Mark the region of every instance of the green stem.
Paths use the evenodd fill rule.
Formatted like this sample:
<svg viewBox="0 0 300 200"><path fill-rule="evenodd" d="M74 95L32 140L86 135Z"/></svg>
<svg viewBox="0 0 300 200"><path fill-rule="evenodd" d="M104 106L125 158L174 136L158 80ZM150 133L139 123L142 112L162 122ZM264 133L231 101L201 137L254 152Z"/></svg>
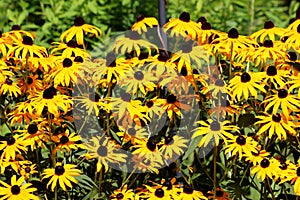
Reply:
<svg viewBox="0 0 300 200"><path fill-rule="evenodd" d="M215 182L214 181L209 174L205 167L205 165L204 167L201 161L196 152L197 151L194 151L196 159L200 165L202 169L207 176L211 181L211 182Z"/></svg>
<svg viewBox="0 0 300 200"><path fill-rule="evenodd" d="M267 177L267 181L270 191L271 191L272 199L275 200L275 196L272 189L270 182L269 177Z"/></svg>
<svg viewBox="0 0 300 200"><path fill-rule="evenodd" d="M246 176L247 172L249 169L251 164L249 163L246 169L243 174L243 176L240 182L240 186L242 184L243 180Z"/></svg>
<svg viewBox="0 0 300 200"><path fill-rule="evenodd" d="M127 180L123 181L121 188L123 187L133 174L135 171L137 167L136 166L126 179Z"/></svg>
<svg viewBox="0 0 300 200"><path fill-rule="evenodd" d="M103 170L103 166L100 171L99 178L99 188L98 186L99 192L100 197L101 196L101 192L102 178L102 170L103 172L102 168Z"/></svg>
<svg viewBox="0 0 300 200"><path fill-rule="evenodd" d="M217 185L217 179L216 181L217 177L217 156L218 150L216 145L214 148L214 158L213 160L214 164L213 162L214 166L213 180L214 186L214 199L216 199Z"/></svg>
<svg viewBox="0 0 300 200"><path fill-rule="evenodd" d="M228 82L229 82L232 77L232 73L233 59L233 42L231 42L231 46L230 57L230 64L229 69Z"/></svg>

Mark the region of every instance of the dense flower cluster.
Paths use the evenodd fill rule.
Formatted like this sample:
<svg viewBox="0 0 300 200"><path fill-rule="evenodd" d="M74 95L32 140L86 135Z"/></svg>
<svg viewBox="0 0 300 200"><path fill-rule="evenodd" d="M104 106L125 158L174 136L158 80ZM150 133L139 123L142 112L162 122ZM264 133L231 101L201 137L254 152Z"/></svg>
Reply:
<svg viewBox="0 0 300 200"><path fill-rule="evenodd" d="M118 37L104 56L92 57L86 38L102 36L102 30L87 23L80 17L75 18L73 26L62 34L59 42L53 42L53 46L48 49L34 44L35 35L16 26L6 33L0 33L0 129L1 133L0 150L0 168L1 172L0 189L1 199L37 199L42 198L77 199L159 199L189 200L198 199L229 199L237 195L236 190L230 190L230 180L242 186L245 180L262 194L273 197L284 194L300 195L299 129L300 88L299 63L300 43L300 20L299 16L288 28L278 28L270 21L266 22L263 29L249 36L241 36L234 27L227 33L212 29L211 24L202 16L197 22L191 20L189 13L183 12L178 19L172 19L157 31L157 41L153 41L144 35L152 28L160 26L155 18L139 16L137 21L125 35ZM201 152L212 145L214 150L201 157ZM126 173L125 165L133 162L132 172ZM89 119L96 116L96 120L91 125ZM104 133L96 132L99 124ZM139 178L138 171L148 175ZM124 173L117 171L114 167L124 169ZM257 185L260 180L263 190ZM162 37L167 34L167 41Z"/></svg>

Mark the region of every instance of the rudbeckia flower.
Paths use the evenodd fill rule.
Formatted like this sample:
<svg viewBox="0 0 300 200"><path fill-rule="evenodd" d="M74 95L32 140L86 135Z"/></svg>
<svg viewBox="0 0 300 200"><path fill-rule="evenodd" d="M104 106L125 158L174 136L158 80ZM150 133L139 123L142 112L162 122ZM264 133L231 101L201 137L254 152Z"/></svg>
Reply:
<svg viewBox="0 0 300 200"><path fill-rule="evenodd" d="M129 126L125 128L126 127L119 126L119 128L121 131L116 133L119 137L123 138L122 142L127 143L129 140L132 144L136 144L136 140L140 139L144 139L148 138L149 134L146 129L137 125L133 126Z"/></svg>
<svg viewBox="0 0 300 200"><path fill-rule="evenodd" d="M134 163L134 167L136 167L136 169L145 173L148 172L159 174L159 169L163 168L162 167L162 161L160 160L150 160L145 157L146 156L141 156L138 154L134 154L132 158L132 162Z"/></svg>
<svg viewBox="0 0 300 200"><path fill-rule="evenodd" d="M38 75L37 74L35 75L29 75L24 77L20 77L18 80L18 84L22 93L31 92L40 91L38 90L42 89L42 81L38 79Z"/></svg>
<svg viewBox="0 0 300 200"><path fill-rule="evenodd" d="M158 22L156 18L152 17L146 17L143 15L139 15L136 19L136 24L135 22L131 28L131 30L136 31L140 34L142 34L142 30L143 32L147 32L147 26L151 28L153 28L153 26L157 26L158 24Z"/></svg>
<svg viewBox="0 0 300 200"><path fill-rule="evenodd" d="M238 75L231 79L228 85L228 90L231 91L232 95L232 97L233 99L237 98L239 102L240 101L242 96L243 96L245 100L248 100L249 96L254 96L256 99L258 95L257 89L262 92L266 92L265 88L264 90L264 85L261 85L261 76L257 76L259 75L256 73L255 74L250 72L245 72L239 75Z"/></svg>
<svg viewBox="0 0 300 200"><path fill-rule="evenodd" d="M210 23L206 22L203 22L201 25L201 29L198 34L198 43L201 45L209 44L215 39L219 36L220 32L216 30L213 30Z"/></svg>
<svg viewBox="0 0 300 200"><path fill-rule="evenodd" d="M103 109L104 110L108 112L111 111L112 108L110 104L106 104L102 98L101 100L99 94L95 93L92 93L88 95L89 96L85 95L79 96L74 98L74 100L78 101L78 105L85 108L87 110L87 114L90 115L94 112L96 116L99 116L99 110Z"/></svg>
<svg viewBox="0 0 300 200"><path fill-rule="evenodd" d="M171 194L171 193L166 187L154 188L147 185L145 185L147 192L143 192L145 193L142 195L138 195L142 198L147 198L149 200L168 200L172 199Z"/></svg>
<svg viewBox="0 0 300 200"><path fill-rule="evenodd" d="M38 173L38 171L36 171L36 166L37 168L36 164L31 164L33 165L28 166L30 165L22 165L22 167L20 171L21 176L25 177L26 181L32 174Z"/></svg>
<svg viewBox="0 0 300 200"><path fill-rule="evenodd" d="M285 32L285 30L283 28L275 27L273 22L271 21L266 21L264 24L264 29L262 29L252 34L250 37L256 40L260 39L258 40L260 41L258 42L263 43L266 39L274 41L277 39L275 37L277 36L281 37Z"/></svg>
<svg viewBox="0 0 300 200"><path fill-rule="evenodd" d="M230 198L228 193L226 192L221 188L217 188L216 191L216 195L214 199L214 192L212 191L210 191L207 193L211 195L207 197L209 198L208 199L223 200L231 200L231 198Z"/></svg>
<svg viewBox="0 0 300 200"><path fill-rule="evenodd" d="M298 164L291 164L290 170L291 168L292 172L293 173L286 174L287 176L285 181L286 181L290 180L292 185L293 183L294 185L294 190L296 195L300 195L300 160L298 160Z"/></svg>
<svg viewBox="0 0 300 200"><path fill-rule="evenodd" d="M148 68L148 71L153 72L155 72L156 76L158 77L164 74L168 74L170 72L174 72L175 68L176 70L176 65L175 63L170 61L170 58L167 52L160 49L159 54L158 54L154 56L150 63L147 63L146 67Z"/></svg>
<svg viewBox="0 0 300 200"><path fill-rule="evenodd" d="M274 133L276 134L279 140L286 140L287 135L285 134L289 133L292 135L296 135L295 126L296 126L288 117L278 113L271 115L266 113L266 116L256 116L256 118L261 119L254 124L263 124L260 128L257 133L259 135L265 133L263 132L267 132L267 136L271 139Z"/></svg>
<svg viewBox="0 0 300 200"><path fill-rule="evenodd" d="M125 158L128 156L120 152L120 146L115 144L112 140L110 140L107 138L103 138L99 136L98 136L90 138L90 142L93 144L86 144L86 148L88 152L85 156L86 158L91 159L97 159L97 172L99 172L104 168L106 173L108 170L108 164L122 165L120 164L126 162Z"/></svg>
<svg viewBox="0 0 300 200"><path fill-rule="evenodd" d="M175 135L175 136L166 137L163 142L161 148L160 146L159 150L162 154L164 159L165 158L167 160L171 159L172 160L176 160L181 154L182 156L186 149L187 148L188 140L182 136Z"/></svg>
<svg viewBox="0 0 300 200"><path fill-rule="evenodd" d="M17 180L16 175L13 175L11 179L11 185L8 184L0 180L0 184L2 185L0 188L0 195L2 196L0 199L3 200L15 200L19 199L26 200L39 200L39 197L31 193L35 192L38 189L31 187L33 185L30 183L25 182L25 178L22 176L18 179Z"/></svg>
<svg viewBox="0 0 300 200"><path fill-rule="evenodd" d="M262 160L270 155L270 153L268 152L265 151L267 150L260 150L261 148L259 147L261 146L257 147L257 152L251 152L251 156L250 154L245 154L246 160L247 161L254 163L252 164L255 165L259 164Z"/></svg>
<svg viewBox="0 0 300 200"><path fill-rule="evenodd" d="M4 58L5 57L6 57L8 52L12 47L12 42L9 38L5 37L4 36L2 32L0 30L0 52Z"/></svg>
<svg viewBox="0 0 300 200"><path fill-rule="evenodd" d="M171 37L176 36L180 36L180 35L184 37L188 36L192 38L192 39L196 39L198 33L201 30L200 25L190 19L190 14L187 12L182 12L177 20L177 18L171 18L164 26L165 31L169 31L167 30L171 29Z"/></svg>
<svg viewBox="0 0 300 200"><path fill-rule="evenodd" d="M4 60L0 60L0 83L5 82L5 81L7 77L11 77L15 75L14 74L11 70L10 72L10 67L8 66L7 65Z"/></svg>
<svg viewBox="0 0 300 200"><path fill-rule="evenodd" d="M289 94L288 90L284 89L281 89L277 90L277 92L278 93L267 97L267 98L262 102L266 104L265 108L265 112L266 111L270 110L271 107L273 107L272 112L272 114L276 114L280 108L285 116L289 116L291 110L292 111L297 111L300 106L300 99L292 94Z"/></svg>
<svg viewBox="0 0 300 200"><path fill-rule="evenodd" d="M239 128L238 127L233 125L229 125L231 121L225 121L221 122L210 119L208 119L208 122L202 121L197 122L202 126L195 129L194 128L194 133L192 137L193 138L203 135L204 135L201 139L198 146L202 146L206 147L212 139L215 143L217 147L219 144L220 136L227 144L227 138L225 137L231 137L231 131L239 132Z"/></svg>
<svg viewBox="0 0 300 200"><path fill-rule="evenodd" d="M148 41L141 38L141 34L140 36L137 31L131 31L125 33L125 37L121 37L117 39L113 47L113 48L116 53L120 53L124 56L127 52L128 53L136 52L137 57L138 56L141 54L141 50L143 49L147 49L148 54L150 55L152 49L158 51L158 49L156 45L149 42Z"/></svg>
<svg viewBox="0 0 300 200"><path fill-rule="evenodd" d="M265 179L266 178L272 178L274 176L278 176L275 169L278 167L276 163L275 161L274 163L274 159L271 159L265 158L257 165L253 166L251 170L251 174L257 174L257 178L262 180L263 182Z"/></svg>
<svg viewBox="0 0 300 200"><path fill-rule="evenodd" d="M26 165L30 165L32 161L24 160L23 156L22 156L19 154L17 154L16 157L16 159L12 159L6 160L4 159L0 160L0 167L1 171L0 169L1 174L5 174L4 173L6 169L7 168L12 169L15 173L19 173L21 169L21 166Z"/></svg>
<svg viewBox="0 0 300 200"><path fill-rule="evenodd" d="M225 146L225 152L226 154L230 152L232 153L232 157L233 156L237 154L240 160L246 155L248 156L252 155L252 152L257 153L257 148L256 150L257 144L257 142L250 137L245 136L241 135L237 136L229 135L229 140L228 138L227 143Z"/></svg>
<svg viewBox="0 0 300 200"><path fill-rule="evenodd" d="M27 148L25 147L29 144L28 143L24 138L22 135L16 135L12 136L7 136L5 141L0 141L0 150L2 150L3 151L1 155L1 160L5 159L6 160L13 159L13 161L16 157L16 154L22 154L22 152L27 152Z"/></svg>
<svg viewBox="0 0 300 200"><path fill-rule="evenodd" d="M19 97L17 96L21 95L21 91L19 87L16 83L13 82L10 77L7 77L5 81L5 82L0 83L0 94L4 95L8 93L10 96Z"/></svg>
<svg viewBox="0 0 300 200"><path fill-rule="evenodd" d="M298 25L300 25L300 11L299 9L296 13L296 17L295 21L294 21L289 25L287 29L290 30L297 30Z"/></svg>
<svg viewBox="0 0 300 200"><path fill-rule="evenodd" d="M88 33L94 36L98 37L98 35L102 36L102 31L98 28L92 25L86 24L84 19L81 17L76 17L74 21L74 25L69 29L63 33L61 34L60 39L63 43L64 39L68 42L74 38L75 37L76 37L76 41L78 45L84 45L84 36L88 34Z"/></svg>
<svg viewBox="0 0 300 200"><path fill-rule="evenodd" d="M58 135L59 141L59 142L53 152L55 156L57 150L63 151L64 149L69 152L70 151L73 149L74 150L80 149L78 148L84 149L85 147L84 145L80 143L81 141L81 137L74 132L70 133L71 132L67 129L64 133Z"/></svg>
<svg viewBox="0 0 300 200"><path fill-rule="evenodd" d="M65 191L67 191L66 185L67 186L71 188L73 187L71 183L71 182L76 184L78 181L73 177L78 176L80 176L81 171L78 169L75 168L78 166L71 164L67 164L63 165L62 163L58 162L55 167L53 170L53 168L49 169L45 169L43 174L43 178L41 179L46 179L51 178L48 183L47 186L48 188L51 184L51 190L54 191L54 188L59 184L60 187Z"/></svg>
<svg viewBox="0 0 300 200"><path fill-rule="evenodd" d="M127 185L124 185L123 187L113 191L115 192L111 195L110 194L110 199L114 199L121 200L119 199L130 200L134 200L135 198L135 194L132 189L127 189Z"/></svg>
<svg viewBox="0 0 300 200"><path fill-rule="evenodd" d="M84 58L85 58L89 57L89 53L84 50L85 49L79 48L79 47L77 43L73 40L70 40L70 41L65 44L66 43L53 42L52 44L56 45L49 48L53 48L51 52L51 54L57 56L61 56L65 58L69 58L73 56L73 57L80 56Z"/></svg>
<svg viewBox="0 0 300 200"><path fill-rule="evenodd" d="M275 88L282 88L286 83L286 77L289 76L290 76L288 72L289 71L277 69L278 68L273 65L269 65L266 70L265 72L261 72L262 76L262 79L264 83L269 86L275 86Z"/></svg>
<svg viewBox="0 0 300 200"><path fill-rule="evenodd" d="M190 186L184 186L184 188L181 188L181 192L178 198L178 200L207 200L208 198L203 195L203 193L194 189Z"/></svg>
<svg viewBox="0 0 300 200"><path fill-rule="evenodd" d="M297 51L299 51L300 45L299 39L298 39L300 35L300 24L298 25L296 30L291 30L285 33L284 36L285 36L289 38L285 41L285 45L286 44L288 48L293 48Z"/></svg>

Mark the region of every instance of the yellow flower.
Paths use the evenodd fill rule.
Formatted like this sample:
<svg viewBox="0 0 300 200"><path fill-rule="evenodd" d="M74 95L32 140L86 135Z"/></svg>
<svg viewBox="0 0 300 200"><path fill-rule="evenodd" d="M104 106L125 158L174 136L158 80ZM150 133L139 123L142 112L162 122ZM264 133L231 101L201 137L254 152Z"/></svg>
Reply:
<svg viewBox="0 0 300 200"><path fill-rule="evenodd" d="M100 29L92 25L86 24L84 19L81 17L76 17L74 21L74 25L69 29L63 33L61 34L60 39L63 43L63 41L65 38L67 43L68 42L74 38L75 37L76 37L76 41L78 45L83 45L84 43L84 36L89 33L94 36L98 37L98 35L102 36L102 33Z"/></svg>
<svg viewBox="0 0 300 200"><path fill-rule="evenodd" d="M182 136L174 135L176 136L166 137L164 140L163 145L159 150L162 154L164 159L165 158L167 160L171 159L172 160L176 160L181 154L182 156L187 147L188 140ZM174 157L175 155L175 159Z"/></svg>
<svg viewBox="0 0 300 200"><path fill-rule="evenodd" d="M26 200L39 200L39 197L32 194L32 192L38 191L36 190L38 189L31 187L33 185L30 183L26 183L26 181L24 185L25 178L22 176L18 179L17 180L16 175L13 175L11 179L11 185L8 184L0 180L0 184L4 186L0 187L0 195L2 196L0 199L1 200L15 200L19 199Z"/></svg>
<svg viewBox="0 0 300 200"><path fill-rule="evenodd" d="M119 199L130 200L134 200L135 198L135 194L132 189L127 189L127 185L124 185L123 187L113 191L115 192L111 195L110 194L110 199L114 199L121 200Z"/></svg>
<svg viewBox="0 0 300 200"><path fill-rule="evenodd" d="M69 58L73 56L76 57L76 56L80 56L84 58L85 58L89 57L89 53L87 52L83 49L78 47L78 44L73 40L71 40L66 43L53 42L52 44L56 45L51 48L53 48L51 52L52 55L58 56L60 55L65 58Z"/></svg>
<svg viewBox="0 0 300 200"><path fill-rule="evenodd" d="M131 30L136 31L140 34L142 34L142 31L147 32L147 26L150 26L148 27L153 28L153 26L157 26L158 24L158 22L156 18L152 17L146 17L142 15L139 15L136 20L136 22L131 28Z"/></svg>
<svg viewBox="0 0 300 200"><path fill-rule="evenodd" d="M253 166L251 170L251 174L257 174L257 178L262 180L263 182L267 176L267 178L272 178L274 176L278 176L278 175L274 169L276 169L278 166L277 162L274 161L274 159L269 160L268 158L265 158L261 160L260 164Z"/></svg>
<svg viewBox="0 0 300 200"><path fill-rule="evenodd" d="M147 185L144 186L147 188L148 192L146 192L142 195L138 195L143 198L147 198L149 200L168 200L172 199L171 192L169 189L168 191L166 187L156 187L154 188Z"/></svg>
<svg viewBox="0 0 300 200"><path fill-rule="evenodd" d="M23 150L26 154L27 150L26 146L28 145L28 141L26 141L22 135L15 135L13 136L8 136L6 137L6 141L0 141L0 150L2 150L1 160L5 158L5 160L13 159L13 161L16 157L16 154L21 154Z"/></svg>
<svg viewBox="0 0 300 200"><path fill-rule="evenodd" d="M195 190L190 186L186 186L180 190L182 191L181 192L179 198L178 196L178 200L207 200L208 198L204 196L202 192Z"/></svg>
<svg viewBox="0 0 300 200"><path fill-rule="evenodd" d="M25 176L25 179L28 179L32 173L33 174L34 174L39 172L35 170L36 168L36 164L34 164L29 166L27 165L22 165L22 167L20 173L24 178Z"/></svg>
<svg viewBox="0 0 300 200"><path fill-rule="evenodd" d="M260 41L258 42L263 43L266 39L274 41L277 39L274 37L278 36L280 37L284 34L285 30L283 28L275 27L272 21L266 21L264 25L264 29L262 29L252 34L250 37L256 40L260 39L258 40Z"/></svg>
<svg viewBox="0 0 300 200"><path fill-rule="evenodd" d="M10 96L19 97L17 96L21 95L21 91L18 85L12 81L8 76L5 81L5 82L0 83L1 84L0 87L0 94L5 95L7 92Z"/></svg>
<svg viewBox="0 0 300 200"><path fill-rule="evenodd" d="M59 137L59 143L54 150L53 153L56 154L57 150L63 151L63 149L67 150L68 152L73 149L73 150L77 150L79 148L84 148L86 147L82 144L77 142L81 142L81 137L74 132L70 133L71 132L67 129L64 133L60 134L59 133L58 139Z"/></svg>
<svg viewBox="0 0 300 200"><path fill-rule="evenodd" d="M71 182L75 183L79 182L73 177L76 176L80 176L81 171L78 169L75 168L78 166L71 164L67 164L63 165L62 163L58 162L55 167L54 169L45 169L43 173L43 178L41 179L47 179L51 177L47 185L48 188L51 184L51 190L54 191L54 189L57 185L59 182L59 186L65 191L67 191L66 185L67 186L71 188L73 187L71 183Z"/></svg>

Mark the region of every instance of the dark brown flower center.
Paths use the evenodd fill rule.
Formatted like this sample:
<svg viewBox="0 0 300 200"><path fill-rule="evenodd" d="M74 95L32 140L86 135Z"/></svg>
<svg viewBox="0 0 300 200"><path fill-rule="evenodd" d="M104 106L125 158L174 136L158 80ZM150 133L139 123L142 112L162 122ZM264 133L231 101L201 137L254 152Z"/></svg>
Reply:
<svg viewBox="0 0 300 200"><path fill-rule="evenodd" d="M31 168L27 166L25 169L25 171L26 173L30 173L31 169Z"/></svg>
<svg viewBox="0 0 300 200"><path fill-rule="evenodd" d="M111 52L107 54L106 59L106 66L111 67L115 67L116 65L116 56L114 52Z"/></svg>
<svg viewBox="0 0 300 200"><path fill-rule="evenodd" d="M80 17L76 17L74 21L74 26L78 26L77 27L81 26L85 24L85 20L83 18L79 16Z"/></svg>
<svg viewBox="0 0 300 200"><path fill-rule="evenodd" d="M274 23L271 21L266 21L264 25L264 29L269 29L274 28Z"/></svg>
<svg viewBox="0 0 300 200"><path fill-rule="evenodd" d="M100 146L97 150L97 154L102 157L103 157L107 156L108 150L106 146Z"/></svg>
<svg viewBox="0 0 300 200"><path fill-rule="evenodd" d="M163 186L167 187L167 190L171 190L172 188L172 183L169 181L167 181L163 183Z"/></svg>
<svg viewBox="0 0 300 200"><path fill-rule="evenodd" d="M274 45L273 46L273 41L271 40L265 40L263 44L264 47L268 48L272 48Z"/></svg>
<svg viewBox="0 0 300 200"><path fill-rule="evenodd" d="M16 141L14 137L10 136L8 136L6 140L7 142L8 147L9 146L15 144Z"/></svg>
<svg viewBox="0 0 300 200"><path fill-rule="evenodd" d="M77 43L73 40L69 40L71 41L67 42L67 46L71 48L75 48L78 47Z"/></svg>
<svg viewBox="0 0 300 200"><path fill-rule="evenodd" d="M231 31L228 32L228 37L234 39L238 38L239 37L239 33L238 33L237 29L233 28L229 30Z"/></svg>
<svg viewBox="0 0 300 200"><path fill-rule="evenodd" d="M212 29L211 24L207 22L203 22L201 27L203 31L204 30L211 30Z"/></svg>
<svg viewBox="0 0 300 200"><path fill-rule="evenodd" d="M281 38L280 41L284 43L285 43L288 38L288 36L285 36Z"/></svg>
<svg viewBox="0 0 300 200"><path fill-rule="evenodd" d="M21 189L20 188L18 185L13 185L11 188L11 192L13 195L17 195L20 194Z"/></svg>
<svg viewBox="0 0 300 200"><path fill-rule="evenodd" d="M83 58L80 56L76 56L74 60L74 62L77 62L82 63L83 62Z"/></svg>
<svg viewBox="0 0 300 200"><path fill-rule="evenodd" d="M300 167L298 167L296 173L299 178L300 176Z"/></svg>
<svg viewBox="0 0 300 200"><path fill-rule="evenodd" d="M72 65L72 60L68 58L65 58L63 61L63 67L66 68L73 66Z"/></svg>
<svg viewBox="0 0 300 200"><path fill-rule="evenodd" d="M154 141L150 140L149 140L146 145L147 147L150 151L154 151L156 148L156 143Z"/></svg>
<svg viewBox="0 0 300 200"><path fill-rule="evenodd" d="M263 168L265 168L269 167L270 163L271 162L267 159L265 158L260 162L260 166Z"/></svg>
<svg viewBox="0 0 300 200"><path fill-rule="evenodd" d="M65 170L63 166L56 166L55 169L55 174L59 176L64 174Z"/></svg>
<svg viewBox="0 0 300 200"><path fill-rule="evenodd" d="M245 83L250 81L251 79L251 77L249 73L245 72L241 75L241 82Z"/></svg>
<svg viewBox="0 0 300 200"><path fill-rule="evenodd" d="M62 144L65 144L69 142L69 138L68 137L64 135L64 137L63 135L60 139L60 143Z"/></svg>
<svg viewBox="0 0 300 200"><path fill-rule="evenodd" d="M184 22L189 22L190 20L190 14L187 12L182 12L179 17L180 20Z"/></svg>
<svg viewBox="0 0 300 200"><path fill-rule="evenodd" d="M168 95L167 99L167 103L172 104L176 102L177 101L177 97L175 95L171 94L169 95Z"/></svg>
<svg viewBox="0 0 300 200"><path fill-rule="evenodd" d="M297 32L300 33L300 23L297 27Z"/></svg>
<svg viewBox="0 0 300 200"><path fill-rule="evenodd" d="M260 153L260 151L255 152L251 151L251 154L254 156L258 156Z"/></svg>
<svg viewBox="0 0 300 200"><path fill-rule="evenodd" d="M96 93L93 93L89 94L89 99L94 102L99 102L100 98L100 96Z"/></svg>
<svg viewBox="0 0 300 200"><path fill-rule="evenodd" d="M21 42L25 45L27 45L32 46L33 45L33 41L31 37L27 36L23 36L23 41Z"/></svg>
<svg viewBox="0 0 300 200"><path fill-rule="evenodd" d="M282 170L286 170L288 166L285 162L284 163L280 163L282 164L278 167Z"/></svg>
<svg viewBox="0 0 300 200"><path fill-rule="evenodd" d="M11 31L14 31L21 30L21 27L18 25L14 25L11 27Z"/></svg>
<svg viewBox="0 0 300 200"><path fill-rule="evenodd" d="M122 100L126 102L130 102L131 98L131 95L128 93L123 92L121 95L120 94Z"/></svg>
<svg viewBox="0 0 300 200"><path fill-rule="evenodd" d="M225 86L224 85L224 81L222 79L218 79L215 81L215 85L221 87Z"/></svg>
<svg viewBox="0 0 300 200"><path fill-rule="evenodd" d="M138 71L134 73L134 78L137 80L143 80L144 79L144 75L142 71Z"/></svg>
<svg viewBox="0 0 300 200"><path fill-rule="evenodd" d="M246 138L242 136L238 136L236 139L236 143L240 145L241 145L241 146L246 144Z"/></svg>
<svg viewBox="0 0 300 200"><path fill-rule="evenodd" d="M146 102L146 106L149 108L151 108L154 104L155 103L151 100L150 100Z"/></svg>
<svg viewBox="0 0 300 200"><path fill-rule="evenodd" d="M31 77L27 77L27 84L30 85L33 83L33 79Z"/></svg>
<svg viewBox="0 0 300 200"><path fill-rule="evenodd" d="M155 196L158 196L156 197L160 198L164 197L164 190L161 188L159 188L155 190Z"/></svg>
<svg viewBox="0 0 300 200"><path fill-rule="evenodd" d="M190 186L185 186L183 190L184 193L188 194L192 194L193 192L193 188Z"/></svg>
<svg viewBox="0 0 300 200"><path fill-rule="evenodd" d="M116 196L117 199L120 200L124 198L124 195L122 193L118 193Z"/></svg>
<svg viewBox="0 0 300 200"><path fill-rule="evenodd" d="M56 89L52 86L44 90L43 95L43 99L53 99L53 97L57 94Z"/></svg>
<svg viewBox="0 0 300 200"><path fill-rule="evenodd" d="M169 58L168 54L167 53L167 52L162 50L162 51L159 52L158 60L162 62L166 62Z"/></svg>
<svg viewBox="0 0 300 200"><path fill-rule="evenodd" d="M279 89L281 90L278 90L278 97L282 99L282 98L286 98L288 95L288 94L287 90L283 89Z"/></svg>
<svg viewBox="0 0 300 200"><path fill-rule="evenodd" d="M180 72L181 75L183 76L187 76L188 72L186 68L187 67L182 67L181 71Z"/></svg>
<svg viewBox="0 0 300 200"><path fill-rule="evenodd" d="M267 71L267 75L269 76L273 76L277 75L277 70L275 66L272 65L268 67Z"/></svg>
<svg viewBox="0 0 300 200"><path fill-rule="evenodd" d="M139 15L138 17L137 15L136 22L138 22L142 21L145 17L144 15L143 15Z"/></svg>
<svg viewBox="0 0 300 200"><path fill-rule="evenodd" d="M202 16L203 17L198 18L197 23L201 22L199 23L203 24L205 22L207 22L207 19L206 18Z"/></svg>
<svg viewBox="0 0 300 200"><path fill-rule="evenodd" d="M173 137L168 137L166 138L165 139L165 145L171 145L175 142L174 141Z"/></svg>
<svg viewBox="0 0 300 200"><path fill-rule="evenodd" d="M272 119L274 122L278 122L277 123L281 121L281 117L280 114L276 113L278 114L274 114L272 115Z"/></svg>
<svg viewBox="0 0 300 200"><path fill-rule="evenodd" d="M291 51L292 52L288 52L289 60L294 61L298 60L297 59L297 54L296 53Z"/></svg>
<svg viewBox="0 0 300 200"><path fill-rule="evenodd" d="M27 129L27 130L29 134L33 134L37 133L38 129L38 128L36 124L30 124Z"/></svg>
<svg viewBox="0 0 300 200"><path fill-rule="evenodd" d="M149 54L146 52L141 52L138 58L139 60L143 60L148 58Z"/></svg>
<svg viewBox="0 0 300 200"><path fill-rule="evenodd" d="M216 191L216 196L218 197L222 197L224 193L223 191L219 190Z"/></svg>
<svg viewBox="0 0 300 200"><path fill-rule="evenodd" d="M6 78L5 84L10 85L14 84L13 83L13 82L10 78Z"/></svg>
<svg viewBox="0 0 300 200"><path fill-rule="evenodd" d="M221 130L221 126L219 122L215 121L213 121L210 125L210 129L213 131L220 131Z"/></svg>

